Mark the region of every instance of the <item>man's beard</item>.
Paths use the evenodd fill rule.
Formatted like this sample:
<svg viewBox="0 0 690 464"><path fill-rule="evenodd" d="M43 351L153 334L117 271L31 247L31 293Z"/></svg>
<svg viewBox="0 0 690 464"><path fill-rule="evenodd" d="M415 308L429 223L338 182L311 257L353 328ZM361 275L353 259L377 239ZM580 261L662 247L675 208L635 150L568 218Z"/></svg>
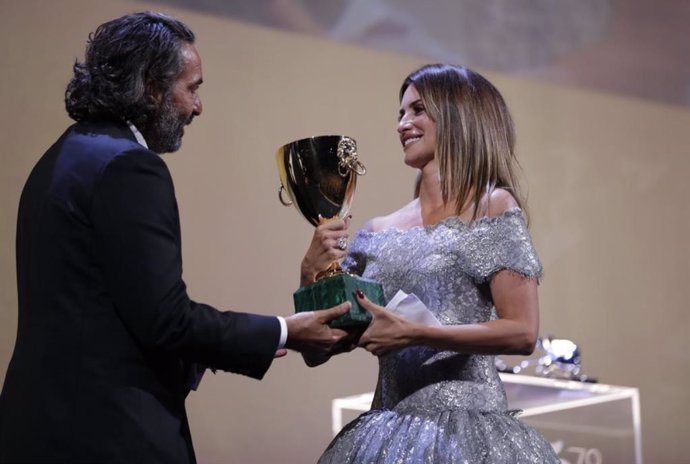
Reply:
<svg viewBox="0 0 690 464"><path fill-rule="evenodd" d="M175 107L172 94L166 95L161 103L150 115L143 131L149 149L160 154L174 152L178 150L181 146L184 129L184 126L191 122L192 116L188 117L179 113Z"/></svg>

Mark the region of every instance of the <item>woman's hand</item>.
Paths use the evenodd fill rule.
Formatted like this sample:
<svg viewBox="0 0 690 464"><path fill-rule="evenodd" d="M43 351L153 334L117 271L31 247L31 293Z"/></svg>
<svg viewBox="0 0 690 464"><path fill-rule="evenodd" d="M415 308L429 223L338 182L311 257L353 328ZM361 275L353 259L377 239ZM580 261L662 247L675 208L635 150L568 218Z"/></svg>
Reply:
<svg viewBox="0 0 690 464"><path fill-rule="evenodd" d="M374 316L368 330L361 336L359 345L378 356L407 346L420 345L432 347L441 350L478 354L511 354L528 355L533 352L538 332L538 300L536 279L526 278L516 274L509 270L503 270L496 273L489 284L498 319L477 323L434 326L426 326L408 321L358 296L359 303Z"/></svg>
<svg viewBox="0 0 690 464"><path fill-rule="evenodd" d="M349 228L351 215L342 220L338 219L327 222L316 227L310 246L302 261L301 265L300 274L301 287L314 282L317 274L327 269L330 264L344 257L347 252L347 240L349 236L347 230Z"/></svg>
<svg viewBox="0 0 690 464"><path fill-rule="evenodd" d="M367 329L361 336L359 340L359 346L377 356L381 356L391 352L414 344L419 331L423 326L409 321L389 311L383 307L372 303L361 291L357 291L357 298L360 305L370 313L372 314L373 318Z"/></svg>

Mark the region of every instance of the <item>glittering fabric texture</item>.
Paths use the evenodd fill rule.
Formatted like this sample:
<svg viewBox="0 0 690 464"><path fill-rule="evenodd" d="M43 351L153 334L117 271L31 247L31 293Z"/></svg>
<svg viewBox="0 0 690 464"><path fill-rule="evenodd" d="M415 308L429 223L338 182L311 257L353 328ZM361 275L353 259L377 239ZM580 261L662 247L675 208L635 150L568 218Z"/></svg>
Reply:
<svg viewBox="0 0 690 464"><path fill-rule="evenodd" d="M508 410L505 392L495 367L493 356L464 354L425 347L410 347L380 358L381 406L362 415L346 426L325 451L318 463L396 464L409 463L560 463L550 445L538 432L522 423ZM342 266L351 272L382 282L387 301L400 289L418 296L444 325L477 323L497 318L487 283L495 272L506 269L528 278L541 278L542 267L531 241L521 210L516 207L497 217L480 219L469 225L457 218L449 218L437 224L405 230L389 229L377 232L359 231Z"/></svg>

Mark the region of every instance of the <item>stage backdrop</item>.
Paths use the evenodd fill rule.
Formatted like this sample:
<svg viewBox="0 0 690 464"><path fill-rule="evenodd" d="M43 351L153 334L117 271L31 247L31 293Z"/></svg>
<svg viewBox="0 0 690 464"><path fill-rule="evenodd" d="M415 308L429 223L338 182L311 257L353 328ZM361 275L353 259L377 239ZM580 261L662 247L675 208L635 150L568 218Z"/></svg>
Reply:
<svg viewBox="0 0 690 464"><path fill-rule="evenodd" d="M686 109L487 73L506 97L517 122L519 152L529 187L533 235L547 271L541 287L541 333L571 338L581 345L585 372L607 383L634 386L641 390L645 462L680 463L687 454L685 418L690 414L690 380L688 288L690 218L684 188L690 168L690 112ZM179 9L168 10L195 29L204 67L204 112L186 132L182 151L165 156L174 176L182 220L185 278L192 298L223 308L283 315L291 313L291 295L297 286L299 263L313 231L295 210L280 206L274 153L279 144L317 134L346 134L358 140L360 153L370 172L360 181L353 207L353 231L371 216L389 212L411 198L415 173L403 166L395 130L398 86L406 73L427 61L426 57L381 52L285 33ZM16 211L22 185L33 164L69 123L61 101L75 58L82 58L85 38L97 25L118 15L161 5L137 1L3 1L0 32L3 41L0 131L2 164L0 190L0 382L11 355L17 330L14 249ZM318 368L309 370L295 353L276 361L262 382L230 374L207 375L198 392L189 396L190 419L200 463L230 462L255 464L314 462L330 439L330 399L373 390L377 361L360 349Z"/></svg>

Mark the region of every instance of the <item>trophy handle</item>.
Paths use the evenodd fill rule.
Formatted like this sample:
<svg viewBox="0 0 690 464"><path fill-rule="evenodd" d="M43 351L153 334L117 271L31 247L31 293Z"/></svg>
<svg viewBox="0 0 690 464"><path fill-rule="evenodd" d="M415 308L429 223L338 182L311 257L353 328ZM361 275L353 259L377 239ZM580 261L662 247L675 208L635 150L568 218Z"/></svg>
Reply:
<svg viewBox="0 0 690 464"><path fill-rule="evenodd" d="M278 196L280 203L284 206L290 206L294 203L293 202L289 200L285 200L283 197L283 193L285 190L284 186L281 184L279 189Z"/></svg>
<svg viewBox="0 0 690 464"><path fill-rule="evenodd" d="M351 138L344 136L338 144L337 151L337 156L339 160L338 170L340 175L343 177L349 176L349 171L355 172L354 173L361 176L366 174L366 169L362 163L358 160L358 156L356 142Z"/></svg>

